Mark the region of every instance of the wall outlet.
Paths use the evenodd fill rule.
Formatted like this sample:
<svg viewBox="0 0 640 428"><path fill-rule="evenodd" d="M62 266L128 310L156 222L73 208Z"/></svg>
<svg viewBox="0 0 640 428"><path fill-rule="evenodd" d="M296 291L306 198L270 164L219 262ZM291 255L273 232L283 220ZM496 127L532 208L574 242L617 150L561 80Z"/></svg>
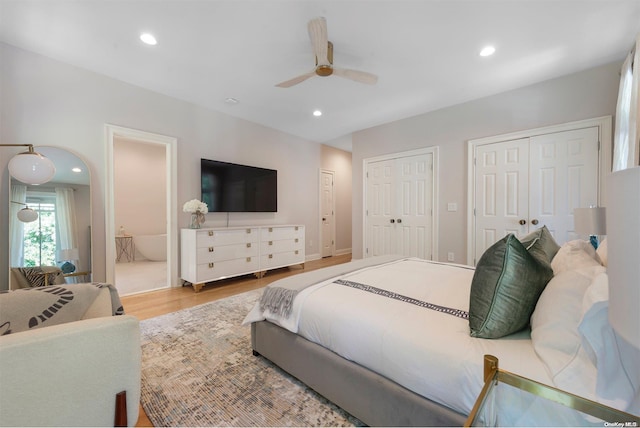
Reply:
<svg viewBox="0 0 640 428"><path fill-rule="evenodd" d="M455 260L454 253L455 252L448 252L447 256L447 260L450 262L453 262Z"/></svg>

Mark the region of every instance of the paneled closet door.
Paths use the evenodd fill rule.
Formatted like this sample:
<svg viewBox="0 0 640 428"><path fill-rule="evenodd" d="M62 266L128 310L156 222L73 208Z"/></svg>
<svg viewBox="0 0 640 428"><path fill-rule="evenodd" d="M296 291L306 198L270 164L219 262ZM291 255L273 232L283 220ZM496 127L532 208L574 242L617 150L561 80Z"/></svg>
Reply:
<svg viewBox="0 0 640 428"><path fill-rule="evenodd" d="M475 237L475 264L484 251L497 241L509 233L519 235L527 232L528 213L529 139L525 138L480 146L476 149L475 202L476 228Z"/></svg>
<svg viewBox="0 0 640 428"><path fill-rule="evenodd" d="M366 256L376 256L396 253L395 224L395 160L386 160L368 164L367 175L367 197L366 218L367 224L366 228L367 248Z"/></svg>
<svg viewBox="0 0 640 428"><path fill-rule="evenodd" d="M531 230L546 225L559 244L575 239L573 213L574 208L594 206L598 204L598 159L599 131L598 126L530 137L530 172L529 213Z"/></svg>
<svg viewBox="0 0 640 428"><path fill-rule="evenodd" d="M396 173L396 221L395 225L396 231L396 253L408 257L416 257L424 259L432 259L431 249L432 233L432 206L431 202L433 198L433 154L425 154L408 157L398 158L395 165Z"/></svg>
<svg viewBox="0 0 640 428"><path fill-rule="evenodd" d="M474 265L491 245L509 233L521 236L545 225L560 244L577 237L573 230L573 210L577 207L587 207L598 203L599 130L597 126L575 130L552 133L520 139L478 146L476 150L475 185L475 242Z"/></svg>
<svg viewBox="0 0 640 428"><path fill-rule="evenodd" d="M366 256L373 256L391 254L398 254L409 257L432 259L433 197L434 186L433 169L433 153L428 153L369 163L367 171L367 217L366 221L367 243Z"/></svg>

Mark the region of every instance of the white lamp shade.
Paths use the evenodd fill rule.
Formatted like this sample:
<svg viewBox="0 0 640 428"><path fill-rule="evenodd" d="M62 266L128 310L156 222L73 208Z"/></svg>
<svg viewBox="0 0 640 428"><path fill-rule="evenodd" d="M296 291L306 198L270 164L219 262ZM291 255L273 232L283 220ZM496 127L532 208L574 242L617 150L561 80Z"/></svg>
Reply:
<svg viewBox="0 0 640 428"><path fill-rule="evenodd" d="M11 175L18 180L27 184L42 184L47 182L54 177L56 170L55 166L51 160L35 152L24 152L16 155L9 161L8 168Z"/></svg>
<svg viewBox="0 0 640 428"><path fill-rule="evenodd" d="M609 321L614 330L629 343L636 348L640 350L640 265L639 261L640 249L640 166L615 172L609 176L608 182L607 257L608 261L607 270L609 281Z"/></svg>
<svg viewBox="0 0 640 428"><path fill-rule="evenodd" d="M71 249L67 249L59 250L58 253L58 260L61 261L79 260L79 252L77 248L73 248Z"/></svg>
<svg viewBox="0 0 640 428"><path fill-rule="evenodd" d="M606 209L603 207L592 207L588 208L574 208L574 231L583 235L606 235Z"/></svg>
<svg viewBox="0 0 640 428"><path fill-rule="evenodd" d="M38 213L32 209L27 207L18 211L17 215L18 219L22 222L27 223L35 221L38 217Z"/></svg>

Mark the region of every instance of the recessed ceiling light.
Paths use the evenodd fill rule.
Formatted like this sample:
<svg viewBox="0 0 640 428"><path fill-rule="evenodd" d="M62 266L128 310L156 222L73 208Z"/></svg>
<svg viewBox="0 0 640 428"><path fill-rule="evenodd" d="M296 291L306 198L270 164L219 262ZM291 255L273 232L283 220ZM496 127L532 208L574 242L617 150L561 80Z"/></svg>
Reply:
<svg viewBox="0 0 640 428"><path fill-rule="evenodd" d="M224 99L226 104L234 105L239 103L239 100L235 98L232 97L228 97Z"/></svg>
<svg viewBox="0 0 640 428"><path fill-rule="evenodd" d="M315 110L313 113L314 116L316 117L320 117L322 114L323 113L319 110Z"/></svg>
<svg viewBox="0 0 640 428"><path fill-rule="evenodd" d="M72 167L72 172L77 173L83 172L82 171L82 169L78 167L74 167L73 169Z"/></svg>
<svg viewBox="0 0 640 428"><path fill-rule="evenodd" d="M480 56L487 57L485 56L489 56L495 53L495 49L496 50L494 46L485 46L480 52Z"/></svg>
<svg viewBox="0 0 640 428"><path fill-rule="evenodd" d="M152 34L148 33L144 33L140 35L140 40L146 44L151 45L155 45L157 44L157 40L156 39Z"/></svg>

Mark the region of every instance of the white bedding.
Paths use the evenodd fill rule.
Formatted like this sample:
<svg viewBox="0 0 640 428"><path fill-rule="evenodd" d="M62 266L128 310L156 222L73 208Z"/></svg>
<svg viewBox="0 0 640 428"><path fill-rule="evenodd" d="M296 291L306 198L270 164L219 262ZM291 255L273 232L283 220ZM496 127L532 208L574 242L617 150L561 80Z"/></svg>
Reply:
<svg viewBox="0 0 640 428"><path fill-rule="evenodd" d="M425 397L465 414L470 412L483 384L483 355L491 354L499 358L501 368L547 384L552 384L544 365L533 350L528 330L497 340L470 338L467 319L334 283L336 278L303 289L294 300L292 313L287 319L261 312L258 304L245 319L245 323L267 319L372 370ZM411 258L364 269L338 277L382 289L425 302L468 312L470 288L474 270L466 266L430 262Z"/></svg>

